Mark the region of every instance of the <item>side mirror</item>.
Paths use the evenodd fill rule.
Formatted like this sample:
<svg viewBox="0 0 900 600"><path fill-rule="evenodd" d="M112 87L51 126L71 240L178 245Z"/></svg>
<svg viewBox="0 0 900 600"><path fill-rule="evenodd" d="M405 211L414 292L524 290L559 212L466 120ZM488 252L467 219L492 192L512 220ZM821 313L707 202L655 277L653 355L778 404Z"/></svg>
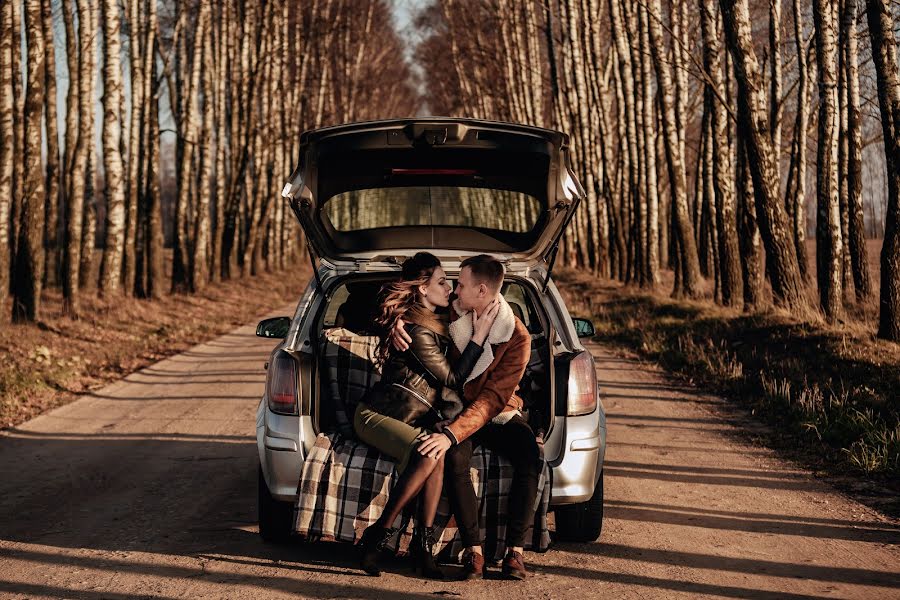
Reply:
<svg viewBox="0 0 900 600"><path fill-rule="evenodd" d="M590 320L581 318L573 318L572 319L578 338L589 338L595 336L595 328L593 324Z"/></svg>
<svg viewBox="0 0 900 600"><path fill-rule="evenodd" d="M256 335L260 337L269 338L277 338L282 339L287 336L291 323L291 317L276 317L263 320L257 324Z"/></svg>

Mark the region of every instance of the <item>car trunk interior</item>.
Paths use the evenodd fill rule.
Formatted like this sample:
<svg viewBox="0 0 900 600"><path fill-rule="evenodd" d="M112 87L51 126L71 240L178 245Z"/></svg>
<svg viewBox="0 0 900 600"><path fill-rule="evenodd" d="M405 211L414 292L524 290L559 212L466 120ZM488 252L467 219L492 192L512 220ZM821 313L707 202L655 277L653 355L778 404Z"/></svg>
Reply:
<svg viewBox="0 0 900 600"><path fill-rule="evenodd" d="M333 380L346 378L347 361L329 356L326 348L329 332L345 330L372 343L376 334L373 330L380 288L388 279L383 275L358 275L344 279L334 286L317 320L318 339L323 340L318 349L319 376L317 397L313 403L313 418L317 432L329 431L337 427L333 398L348 393L346 385ZM532 340L531 357L517 392L526 404L524 414L535 431L541 429L549 434L553 423L553 393L550 367L552 363L549 336L549 321L534 296L533 288L523 279L507 278L501 291L517 317L526 325ZM360 393L357 389L348 392L352 394ZM336 360L343 363L336 366Z"/></svg>

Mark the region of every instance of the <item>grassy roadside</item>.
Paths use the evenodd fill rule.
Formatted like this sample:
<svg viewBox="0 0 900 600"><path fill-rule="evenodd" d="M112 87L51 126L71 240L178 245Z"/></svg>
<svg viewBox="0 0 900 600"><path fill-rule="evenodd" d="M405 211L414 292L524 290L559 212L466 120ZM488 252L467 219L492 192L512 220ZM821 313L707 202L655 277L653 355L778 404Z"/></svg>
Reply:
<svg viewBox="0 0 900 600"><path fill-rule="evenodd" d="M699 387L743 402L757 417L773 426L772 444L786 450L828 475L888 486L894 492L875 504L890 513L900 512L897 494L900 490L900 346L878 340L860 327L829 328L821 323L804 322L775 311L750 315L716 306L709 301L680 301L631 289L573 270L563 270L554 276L573 315L593 317L599 340L634 352L695 383Z"/></svg>
<svg viewBox="0 0 900 600"><path fill-rule="evenodd" d="M304 265L293 271L268 273L209 286L203 293L195 295L170 295L158 301L119 298L105 301L86 295L83 301L83 318L75 320L62 316L62 300L58 289L47 290L43 297L43 319L34 325L2 324L0 330L0 428L13 427L45 411L69 402L145 366L247 323L263 313L297 300L310 275L309 267Z"/></svg>

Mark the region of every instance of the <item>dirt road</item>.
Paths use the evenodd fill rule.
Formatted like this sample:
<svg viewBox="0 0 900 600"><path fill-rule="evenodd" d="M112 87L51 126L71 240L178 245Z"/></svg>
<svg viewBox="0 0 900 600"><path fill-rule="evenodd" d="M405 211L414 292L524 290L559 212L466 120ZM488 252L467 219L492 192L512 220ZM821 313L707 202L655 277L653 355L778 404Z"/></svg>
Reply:
<svg viewBox="0 0 900 600"><path fill-rule="evenodd" d="M396 561L379 580L359 575L349 546L331 543L274 547L261 543L255 528L256 459L253 418L265 376L262 367L272 343L255 337L250 325L150 367L77 402L41 416L0 437L0 597L59 597L125 600L141 598L395 597L664 598L900 598L900 529L858 503L847 500L807 474L735 435L732 412L718 400L673 385L653 368L593 346L610 424L606 469L606 520L600 542L589 544L559 544L543 555L530 555L534 575L524 583L493 581L467 583L423 581L410 576L405 564Z"/></svg>

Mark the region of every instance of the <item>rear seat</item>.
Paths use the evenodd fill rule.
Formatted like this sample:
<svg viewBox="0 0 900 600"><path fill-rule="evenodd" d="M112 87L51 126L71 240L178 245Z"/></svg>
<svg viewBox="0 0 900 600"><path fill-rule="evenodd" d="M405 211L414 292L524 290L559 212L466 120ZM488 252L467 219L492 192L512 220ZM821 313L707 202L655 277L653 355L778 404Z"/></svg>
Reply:
<svg viewBox="0 0 900 600"><path fill-rule="evenodd" d="M294 517L294 532L305 538L356 542L365 528L379 517L396 475L393 460L355 439L352 430L352 419L357 403L380 376L374 362L377 337L360 335L344 328L332 328L324 332L322 345L323 371L329 382L321 387L323 394L320 403L320 434L305 461L298 489L298 499ZM511 465L506 459L480 447L472 458L472 478L480 503L481 520L486 556L499 560L505 553L505 536L508 493L512 475ZM547 517L550 491L549 468L545 465L539 485L534 524L525 547L544 552L550 544ZM458 557L463 549L446 498L442 498L436 519L437 549L446 557ZM411 538L413 524L409 514L404 514L401 534L392 541L394 550L404 554Z"/></svg>

